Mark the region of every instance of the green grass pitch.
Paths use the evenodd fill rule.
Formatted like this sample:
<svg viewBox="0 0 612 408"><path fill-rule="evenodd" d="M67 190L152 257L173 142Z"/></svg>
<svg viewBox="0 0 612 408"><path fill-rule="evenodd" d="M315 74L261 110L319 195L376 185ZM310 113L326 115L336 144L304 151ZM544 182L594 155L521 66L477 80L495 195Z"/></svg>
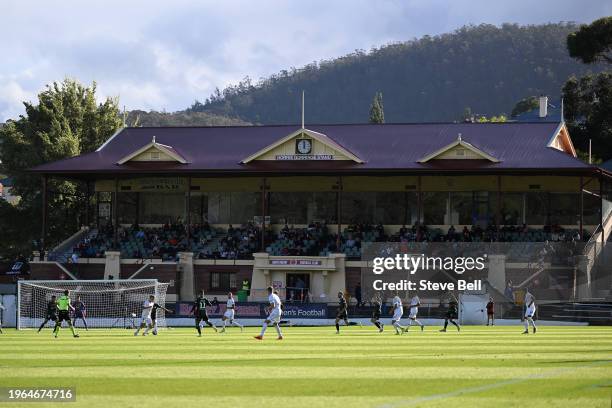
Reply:
<svg viewBox="0 0 612 408"><path fill-rule="evenodd" d="M224 334L216 334L205 328L203 338L197 337L194 329L187 328L163 330L158 336L134 337L131 331L121 329L80 331L81 337L74 340L65 327L57 340L52 338L50 328L42 332L6 330L0 337L0 387L76 386L77 402L67 405L77 407L295 407L507 407L610 407L612 390L612 327L541 327L536 335L521 336L522 327L465 327L460 334L450 327L448 333L438 333L439 327L427 327L424 333L414 329L406 335L396 336L387 328L381 335L371 326L341 328L342 333L336 336L334 327L300 327L284 328L285 340L277 341L274 329L269 329L263 342L251 338L259 329L247 328L244 333L233 327ZM8 403L4 406L57 406L57 403Z"/></svg>

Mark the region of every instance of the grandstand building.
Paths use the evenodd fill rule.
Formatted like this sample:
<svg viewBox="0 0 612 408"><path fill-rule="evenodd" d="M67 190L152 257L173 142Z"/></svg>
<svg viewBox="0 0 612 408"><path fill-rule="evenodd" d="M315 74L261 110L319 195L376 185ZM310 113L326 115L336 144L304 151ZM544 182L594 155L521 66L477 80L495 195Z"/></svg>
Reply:
<svg viewBox="0 0 612 408"><path fill-rule="evenodd" d="M564 122L518 122L510 123L429 123L419 124L214 127L123 128L92 153L40 166L32 170L42 176L46 187L49 177L87 181L97 207L83 230L32 265L32 278L57 278L58 274L86 279L117 278L155 278L171 282L168 300L190 300L199 287L214 295L241 289L244 281L249 280L251 301L261 299L268 284L279 288L287 299L307 292L312 300L327 301L339 291L353 292L361 276L363 245L375 241L571 241L605 243L611 230L612 173L579 160ZM501 291L514 265L508 264L500 268L489 268L485 275ZM73 251L79 256L75 264L62 264ZM42 225L44 238L48 225Z"/></svg>

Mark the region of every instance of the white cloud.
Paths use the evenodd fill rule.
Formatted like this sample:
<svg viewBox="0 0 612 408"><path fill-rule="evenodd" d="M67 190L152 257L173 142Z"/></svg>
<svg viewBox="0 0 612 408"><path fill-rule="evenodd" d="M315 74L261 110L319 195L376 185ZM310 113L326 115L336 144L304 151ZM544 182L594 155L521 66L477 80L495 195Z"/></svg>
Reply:
<svg viewBox="0 0 612 408"><path fill-rule="evenodd" d="M445 1L441 0L335 0L286 1L282 0L238 0L221 2L212 0L180 0L171 2L156 0L85 2L78 0L45 3L23 0L3 0L0 12L0 54L0 121L23 112L22 99L31 99L48 83L68 77L79 78L84 84L96 80L100 95L119 96L128 109L164 109L169 111L183 109L197 99L203 100L214 90L239 81L247 75L256 80L290 67L298 67L313 61L333 58L358 49L367 49L393 41L403 41L426 34L436 34L451 31L465 24L515 22L527 24L573 20L587 22L604 15L612 15L612 4L607 1L542 0L538 2L527 0L502 1L478 0Z"/></svg>
<svg viewBox="0 0 612 408"><path fill-rule="evenodd" d="M0 77L0 118L16 118L19 114L23 113L23 101L30 101L34 100L34 94L23 89L17 80L4 80Z"/></svg>

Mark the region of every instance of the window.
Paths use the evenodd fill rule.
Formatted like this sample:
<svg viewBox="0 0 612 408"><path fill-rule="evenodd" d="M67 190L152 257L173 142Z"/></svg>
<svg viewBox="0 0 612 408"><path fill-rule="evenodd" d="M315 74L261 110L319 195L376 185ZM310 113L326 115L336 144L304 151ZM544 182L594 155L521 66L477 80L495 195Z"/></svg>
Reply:
<svg viewBox="0 0 612 408"><path fill-rule="evenodd" d="M547 193L526 193L526 223L530 225L544 225L548 224L549 205L549 197Z"/></svg>
<svg viewBox="0 0 612 408"><path fill-rule="evenodd" d="M469 225L474 224L477 219L476 214L473 213L473 197L472 192L450 192L451 208L451 215L450 224L455 225Z"/></svg>
<svg viewBox="0 0 612 408"><path fill-rule="evenodd" d="M376 222L374 215L376 203L376 193L372 192L344 192L342 195L342 224L350 224L354 223L359 224L367 223L372 224Z"/></svg>
<svg viewBox="0 0 612 408"><path fill-rule="evenodd" d="M229 220L231 224L240 225L253 220L255 216L260 216L262 211L261 204L261 193L253 192L229 192L230 200L230 209Z"/></svg>
<svg viewBox="0 0 612 408"><path fill-rule="evenodd" d="M499 222L503 225L519 225L523 223L524 216L523 212L524 208L524 197L523 193L503 193L502 196L501 221Z"/></svg>
<svg viewBox="0 0 612 408"><path fill-rule="evenodd" d="M290 225L295 224L306 224L315 221L330 223L336 219L336 193L332 192L272 192L269 196L269 214L272 218L272 224L282 224L286 222Z"/></svg>
<svg viewBox="0 0 612 408"><path fill-rule="evenodd" d="M237 274L234 272L212 272L210 276L210 286L211 290L220 291L228 291L232 290L237 289Z"/></svg>
<svg viewBox="0 0 612 408"><path fill-rule="evenodd" d="M400 225L410 222L410 218L406 212L409 194L403 192L377 192L375 198L375 214L374 221L377 223L381 223L389 225ZM414 196L414 192L410 194Z"/></svg>
<svg viewBox="0 0 612 408"><path fill-rule="evenodd" d="M137 216L137 204L138 202L137 193L127 192L120 192L118 195L118 213L117 215L119 223L124 224L132 224L136 222Z"/></svg>
<svg viewBox="0 0 612 408"><path fill-rule="evenodd" d="M145 224L161 224L178 222L184 220L185 216L185 193L140 193L139 207L140 215L140 223Z"/></svg>
<svg viewBox="0 0 612 408"><path fill-rule="evenodd" d="M579 221L580 204L579 203L579 194L575 193L550 193L550 224L569 225L576 225Z"/></svg>
<svg viewBox="0 0 612 408"><path fill-rule="evenodd" d="M600 224L600 205L601 203L600 198L592 194L585 193L583 194L584 206L584 216L583 223L586 225L596 225ZM604 204L606 201L604 199Z"/></svg>
<svg viewBox="0 0 612 408"><path fill-rule="evenodd" d="M428 225L441 225L445 224L445 216L447 212L447 207L449 196L448 192L425 192L423 195L423 201L424 223Z"/></svg>
<svg viewBox="0 0 612 408"><path fill-rule="evenodd" d="M304 192L272 192L269 196L269 209L273 224L282 224L286 222L291 225L294 224L306 224L310 221L307 218L308 205L310 193Z"/></svg>
<svg viewBox="0 0 612 408"><path fill-rule="evenodd" d="M159 160L160 158L160 153L158 152L151 152L150 154L151 160Z"/></svg>
<svg viewBox="0 0 612 408"><path fill-rule="evenodd" d="M208 221L208 196L206 193L198 192L192 192L190 198L190 218L192 224L202 224Z"/></svg>

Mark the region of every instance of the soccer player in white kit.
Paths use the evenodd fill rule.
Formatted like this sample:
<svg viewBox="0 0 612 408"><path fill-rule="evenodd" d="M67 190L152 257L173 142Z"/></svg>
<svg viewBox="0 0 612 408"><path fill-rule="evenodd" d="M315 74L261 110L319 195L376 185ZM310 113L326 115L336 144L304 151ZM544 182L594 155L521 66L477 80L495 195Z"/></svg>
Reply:
<svg viewBox="0 0 612 408"><path fill-rule="evenodd" d="M537 330L533 318L535 315L536 308L535 301L535 297L527 290L524 298L525 308L524 324L525 330L522 334L529 334L529 324L531 324L533 328L533 333L535 334Z"/></svg>
<svg viewBox="0 0 612 408"><path fill-rule="evenodd" d="M400 325L400 321L402 317L403 313L403 307L401 299L397 292L392 301L392 305L393 309L392 308L393 316L391 322L392 325L395 329L397 335L399 335L406 331L406 327Z"/></svg>
<svg viewBox="0 0 612 408"><path fill-rule="evenodd" d="M267 289L269 296L268 300L269 304L268 308L269 312L268 316L262 325L262 329L260 335L256 336L255 335L255 339L262 340L266 330L269 324L272 323L274 326L278 334L278 340L282 340L283 336L279 325L282 312L281 307L281 302L279 296L273 292L273 287L268 287Z"/></svg>
<svg viewBox="0 0 612 408"><path fill-rule="evenodd" d="M243 331L244 327L240 324L234 320L235 314L235 303L232 292L229 292L227 301L226 306L226 310L222 318L223 327L219 333L225 333L226 323L229 319L229 323L240 328L241 332Z"/></svg>
<svg viewBox="0 0 612 408"><path fill-rule="evenodd" d="M415 294L412 298L410 304L409 317L409 327L405 330L407 331L412 324L412 322L414 322L420 326L422 331L424 330L424 326L421 322L416 319L418 312L418 308L420 305L420 301L419 296Z"/></svg>
<svg viewBox="0 0 612 408"><path fill-rule="evenodd" d="M145 331L143 332L143 336L147 335L149 330L153 329L153 325L151 317L151 313L153 309L155 302L155 298L152 294L148 299L143 302L142 319L140 326L137 329L134 334L134 337L138 335L141 329L147 327Z"/></svg>

